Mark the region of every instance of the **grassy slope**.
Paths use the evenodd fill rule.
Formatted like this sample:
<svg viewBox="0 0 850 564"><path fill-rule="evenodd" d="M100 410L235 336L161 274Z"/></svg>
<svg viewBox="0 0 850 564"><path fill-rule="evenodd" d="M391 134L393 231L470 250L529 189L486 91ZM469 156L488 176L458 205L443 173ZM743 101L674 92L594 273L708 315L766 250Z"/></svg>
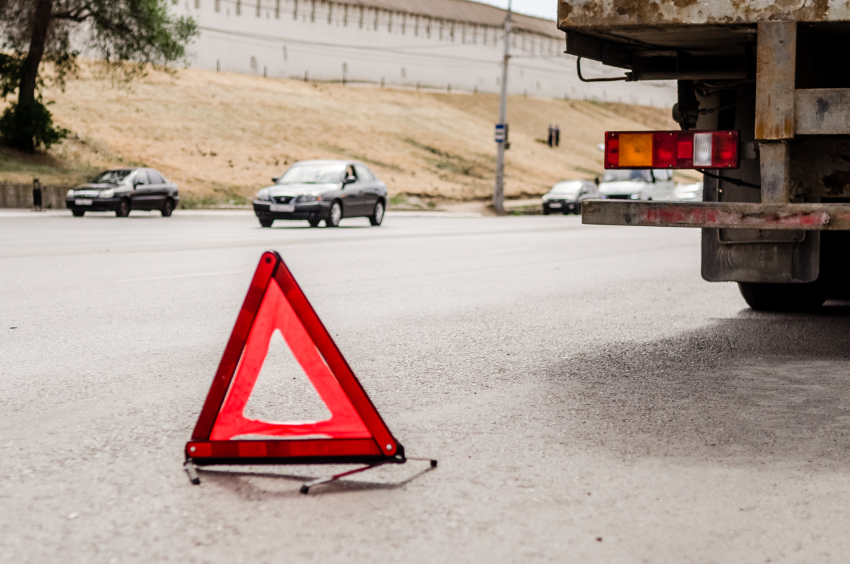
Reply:
<svg viewBox="0 0 850 564"><path fill-rule="evenodd" d="M69 84L65 93L47 92L56 121L76 135L40 157L25 157L8 150L0 151L0 182L29 182L35 174L45 183L77 183L97 169L139 163L160 169L199 203L240 202L295 161L305 159L351 157L367 161L388 184L392 193L463 200L487 198L492 188L494 161L493 124L496 120L498 100L494 95L443 94L324 83L310 83L195 70L178 70L175 76L156 72L132 84L130 89L119 89L87 72ZM543 194L555 181L566 178L588 178L602 171L602 155L596 147L606 129L675 129L666 110L611 104L519 98L510 98L511 149L507 153L506 194L512 197ZM555 150L541 143L550 122L560 123L563 143Z"/></svg>

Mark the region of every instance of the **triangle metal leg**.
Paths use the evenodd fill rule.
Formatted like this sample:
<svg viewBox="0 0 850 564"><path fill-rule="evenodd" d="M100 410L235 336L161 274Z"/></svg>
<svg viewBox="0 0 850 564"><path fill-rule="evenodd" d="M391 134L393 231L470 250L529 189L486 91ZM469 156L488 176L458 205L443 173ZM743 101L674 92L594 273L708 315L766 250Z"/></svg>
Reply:
<svg viewBox="0 0 850 564"><path fill-rule="evenodd" d="M184 463L184 469L190 481L194 485L200 485L200 479L195 466L191 458L188 458Z"/></svg>
<svg viewBox="0 0 850 564"><path fill-rule="evenodd" d="M312 487L338 480L344 477L378 467L396 461L392 460L378 462L362 467L324 478L317 479L302 485L299 492L306 495Z"/></svg>

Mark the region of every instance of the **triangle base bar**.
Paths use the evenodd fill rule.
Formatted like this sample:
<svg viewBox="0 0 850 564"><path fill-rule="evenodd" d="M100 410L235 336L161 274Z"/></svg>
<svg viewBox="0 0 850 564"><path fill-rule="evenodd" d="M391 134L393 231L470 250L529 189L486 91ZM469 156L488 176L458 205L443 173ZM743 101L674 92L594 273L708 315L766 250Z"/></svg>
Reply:
<svg viewBox="0 0 850 564"><path fill-rule="evenodd" d="M191 460L196 466L230 464L313 464L336 463L402 463L406 461L403 447L399 444L395 455L389 456L382 453L372 439L320 439L318 440L276 440L260 441L256 440L206 441L190 441L186 447L186 458Z"/></svg>

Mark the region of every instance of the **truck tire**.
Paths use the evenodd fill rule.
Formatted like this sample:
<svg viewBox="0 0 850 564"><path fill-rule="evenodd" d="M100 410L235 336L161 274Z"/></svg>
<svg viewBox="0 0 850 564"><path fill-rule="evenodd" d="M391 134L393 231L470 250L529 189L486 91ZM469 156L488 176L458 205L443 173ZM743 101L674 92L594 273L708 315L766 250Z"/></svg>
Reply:
<svg viewBox="0 0 850 564"><path fill-rule="evenodd" d="M800 284L788 284L754 283L739 282L739 291L751 309L759 311L803 311L812 310L822 306L826 298L821 285L816 283Z"/></svg>

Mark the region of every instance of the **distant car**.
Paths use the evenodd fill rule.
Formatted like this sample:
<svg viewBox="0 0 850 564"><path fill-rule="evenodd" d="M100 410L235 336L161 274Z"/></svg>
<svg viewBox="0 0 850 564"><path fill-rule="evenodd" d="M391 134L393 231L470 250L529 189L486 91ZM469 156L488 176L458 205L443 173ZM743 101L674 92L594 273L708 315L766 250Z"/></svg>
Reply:
<svg viewBox="0 0 850 564"><path fill-rule="evenodd" d="M703 182L698 182L696 183L679 183L674 189L673 199L676 201L692 201L701 202L703 199Z"/></svg>
<svg viewBox="0 0 850 564"><path fill-rule="evenodd" d="M85 185L69 190L66 197L66 206L75 217L82 217L88 211L114 211L117 217L127 217L132 210L159 210L163 217L169 217L180 201L177 186L168 180L158 171L148 168L128 168L109 170L102 173Z"/></svg>
<svg viewBox="0 0 850 564"><path fill-rule="evenodd" d="M549 192L543 196L543 212L545 216L551 213L561 213L565 214L572 213L581 213L581 202L586 199L595 198L599 197L597 185L594 181L584 180L569 180L558 182Z"/></svg>
<svg viewBox="0 0 850 564"><path fill-rule="evenodd" d="M367 217L373 226L381 225L387 205L387 186L366 165L357 161L335 160L312 160L296 162L279 178L273 178L274 185L260 190L256 195L253 202L254 211L262 227L271 227L275 220L307 220L311 227L317 227L322 220L326 227L337 227L343 218L358 217Z"/></svg>
<svg viewBox="0 0 850 564"><path fill-rule="evenodd" d="M673 199L673 190L672 171L667 169L620 169L616 170L606 170L599 186L601 198L606 199L649 200L657 200L668 201Z"/></svg>

